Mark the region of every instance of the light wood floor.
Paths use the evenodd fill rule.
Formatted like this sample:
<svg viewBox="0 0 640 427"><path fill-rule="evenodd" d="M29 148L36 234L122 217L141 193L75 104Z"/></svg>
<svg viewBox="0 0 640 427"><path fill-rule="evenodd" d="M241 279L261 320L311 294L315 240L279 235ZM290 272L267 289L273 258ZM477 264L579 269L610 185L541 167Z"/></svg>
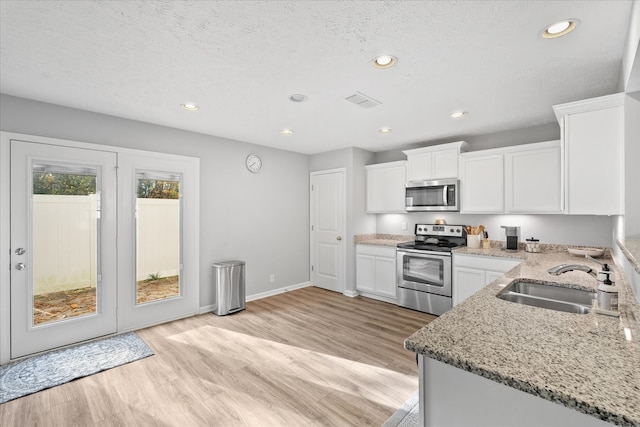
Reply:
<svg viewBox="0 0 640 427"><path fill-rule="evenodd" d="M155 352L154 356L78 380L0 405L0 426L7 426L224 426L347 426L364 425L379 426L417 389L417 373L414 354L403 349L403 340L435 317L366 298L352 298L316 288L306 288L248 303L245 311L221 317L208 313L140 330L139 334Z"/></svg>

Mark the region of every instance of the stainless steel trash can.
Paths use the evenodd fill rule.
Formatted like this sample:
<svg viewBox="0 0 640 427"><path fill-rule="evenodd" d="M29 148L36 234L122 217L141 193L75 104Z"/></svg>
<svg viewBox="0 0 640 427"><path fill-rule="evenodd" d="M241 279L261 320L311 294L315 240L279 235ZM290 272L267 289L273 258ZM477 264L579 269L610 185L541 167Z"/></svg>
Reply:
<svg viewBox="0 0 640 427"><path fill-rule="evenodd" d="M238 260L213 263L214 284L215 282L217 307L214 313L220 316L230 314L245 309L245 262Z"/></svg>

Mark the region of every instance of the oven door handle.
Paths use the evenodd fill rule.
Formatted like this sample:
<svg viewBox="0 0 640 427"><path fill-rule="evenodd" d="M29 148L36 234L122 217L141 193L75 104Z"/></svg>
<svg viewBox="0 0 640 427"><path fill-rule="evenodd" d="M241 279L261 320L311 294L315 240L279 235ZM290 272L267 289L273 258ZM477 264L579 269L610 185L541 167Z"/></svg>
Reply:
<svg viewBox="0 0 640 427"><path fill-rule="evenodd" d="M396 252L403 253L411 253L415 254L424 255L437 256L443 258L449 258L451 257L450 253L444 252L437 252L425 250L407 249L402 249L398 248Z"/></svg>
<svg viewBox="0 0 640 427"><path fill-rule="evenodd" d="M448 206L448 201L447 197L448 189L448 185L444 185L443 188L443 206Z"/></svg>

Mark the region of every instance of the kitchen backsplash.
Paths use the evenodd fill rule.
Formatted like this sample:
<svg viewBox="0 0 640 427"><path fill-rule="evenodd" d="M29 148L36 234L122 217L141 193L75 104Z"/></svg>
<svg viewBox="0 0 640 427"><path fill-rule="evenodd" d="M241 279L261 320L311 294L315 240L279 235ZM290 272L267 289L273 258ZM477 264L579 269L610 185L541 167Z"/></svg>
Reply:
<svg viewBox="0 0 640 427"><path fill-rule="evenodd" d="M413 234L415 223L434 223L437 218L444 218L448 224L465 225L484 225L491 240L500 240L500 229L501 225L520 226L520 241L533 237L540 240L540 244L554 244L584 246L611 247L613 240L613 226L612 217L587 215L582 216L570 215L469 215L457 213L409 213L405 214L378 214L376 220L376 232L387 234ZM406 231L402 226L406 224Z"/></svg>

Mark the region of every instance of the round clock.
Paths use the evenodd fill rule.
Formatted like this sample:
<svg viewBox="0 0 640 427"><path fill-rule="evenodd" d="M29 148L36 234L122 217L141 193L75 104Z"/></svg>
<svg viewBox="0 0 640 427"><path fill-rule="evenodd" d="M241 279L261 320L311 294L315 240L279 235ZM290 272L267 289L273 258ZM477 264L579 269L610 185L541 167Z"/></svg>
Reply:
<svg viewBox="0 0 640 427"><path fill-rule="evenodd" d="M247 156L246 161L246 166L249 171L253 173L259 173L262 167L262 161L260 157L256 154L251 154Z"/></svg>

